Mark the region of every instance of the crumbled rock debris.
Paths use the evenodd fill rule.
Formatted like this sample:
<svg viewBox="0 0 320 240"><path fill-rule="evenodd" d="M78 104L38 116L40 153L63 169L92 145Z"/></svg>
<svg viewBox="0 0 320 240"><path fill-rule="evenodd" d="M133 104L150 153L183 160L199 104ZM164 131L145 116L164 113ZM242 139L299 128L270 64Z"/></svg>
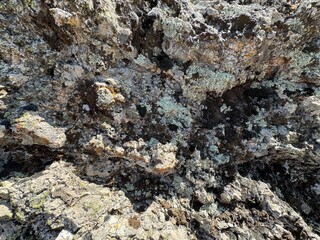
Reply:
<svg viewBox="0 0 320 240"><path fill-rule="evenodd" d="M146 1L102 0L98 1L86 0L64 1L2 0L0 7L0 239L270 239L320 239L320 67L320 5L318 0L225 0L215 1L193 0L150 0Z"/></svg>

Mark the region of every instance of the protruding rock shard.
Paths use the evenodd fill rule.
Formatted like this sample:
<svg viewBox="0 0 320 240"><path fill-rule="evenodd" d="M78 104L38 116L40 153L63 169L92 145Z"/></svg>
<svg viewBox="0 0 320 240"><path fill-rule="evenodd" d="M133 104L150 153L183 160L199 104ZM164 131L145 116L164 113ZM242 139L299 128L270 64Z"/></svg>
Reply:
<svg viewBox="0 0 320 240"><path fill-rule="evenodd" d="M171 173L173 173L177 163L176 154L177 150L177 146L174 145L170 143L164 144L158 143L157 146L156 150L154 152L154 160L156 161L156 165L152 168L152 172L163 175Z"/></svg>
<svg viewBox="0 0 320 240"><path fill-rule="evenodd" d="M47 146L51 148L59 148L63 147L66 141L66 136L63 128L57 128L52 126L44 120L45 119L37 115L32 115L29 111L21 117L15 120L14 130L23 145L38 145Z"/></svg>
<svg viewBox="0 0 320 240"><path fill-rule="evenodd" d="M96 94L96 106L101 110L105 110L109 109L112 104L116 102L124 102L125 98L119 93L116 92L116 90L115 86L112 85L114 84L109 84L101 82L96 82L94 85L95 90Z"/></svg>

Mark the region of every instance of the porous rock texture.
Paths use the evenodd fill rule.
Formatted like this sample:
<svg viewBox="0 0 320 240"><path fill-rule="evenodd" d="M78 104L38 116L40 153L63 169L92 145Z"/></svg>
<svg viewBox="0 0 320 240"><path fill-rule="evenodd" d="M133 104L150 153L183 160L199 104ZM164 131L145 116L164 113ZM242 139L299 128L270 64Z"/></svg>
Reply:
<svg viewBox="0 0 320 240"><path fill-rule="evenodd" d="M320 2L316 0L226 0L209 1L201 0L1 0L0 6L0 239L209 239L320 239Z"/></svg>

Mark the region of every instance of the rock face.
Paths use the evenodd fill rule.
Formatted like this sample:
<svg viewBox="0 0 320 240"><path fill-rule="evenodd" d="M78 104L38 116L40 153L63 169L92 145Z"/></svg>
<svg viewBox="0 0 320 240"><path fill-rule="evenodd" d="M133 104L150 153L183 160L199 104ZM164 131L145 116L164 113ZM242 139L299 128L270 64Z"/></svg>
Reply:
<svg viewBox="0 0 320 240"><path fill-rule="evenodd" d="M320 174L320 3L316 0L267 1L263 0L222 0L216 1L186 0L150 0L146 1L102 0L98 1L86 0L65 1L3 0L0 4L0 223L0 239L288 239L320 239Z"/></svg>

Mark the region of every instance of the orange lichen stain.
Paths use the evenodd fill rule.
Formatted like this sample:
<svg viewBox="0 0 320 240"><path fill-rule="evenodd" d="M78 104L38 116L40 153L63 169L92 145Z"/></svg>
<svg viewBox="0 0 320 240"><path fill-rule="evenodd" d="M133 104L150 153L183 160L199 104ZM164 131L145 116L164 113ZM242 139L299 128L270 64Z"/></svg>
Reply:
<svg viewBox="0 0 320 240"><path fill-rule="evenodd" d="M80 26L80 21L78 17L77 16L73 16L69 19L68 23L70 26L75 27L75 28Z"/></svg>

